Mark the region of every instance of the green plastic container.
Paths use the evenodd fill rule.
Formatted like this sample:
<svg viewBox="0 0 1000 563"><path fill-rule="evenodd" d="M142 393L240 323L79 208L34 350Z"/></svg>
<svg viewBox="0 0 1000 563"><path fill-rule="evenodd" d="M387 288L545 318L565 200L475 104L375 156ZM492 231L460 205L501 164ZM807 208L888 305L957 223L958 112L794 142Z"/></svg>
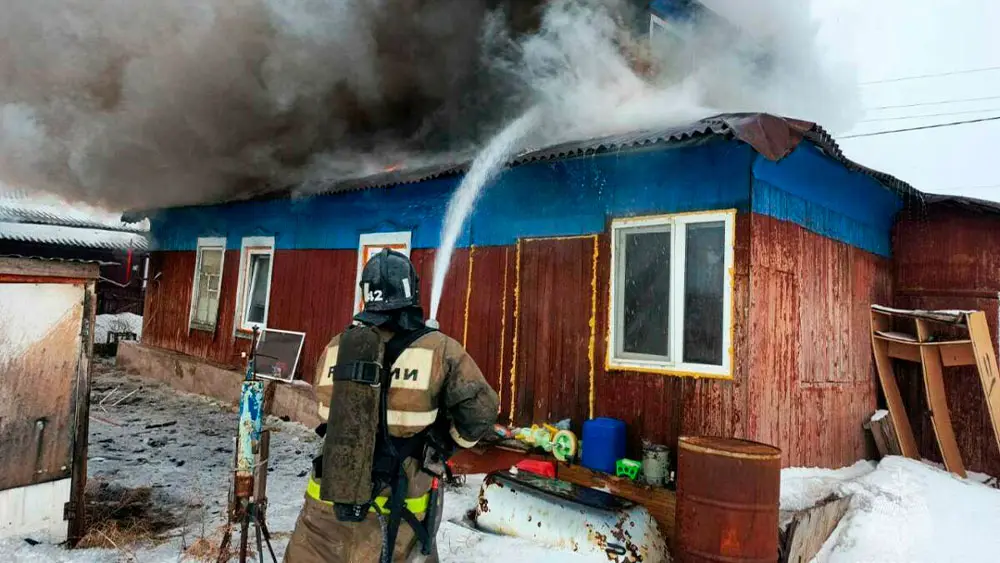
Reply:
<svg viewBox="0 0 1000 563"><path fill-rule="evenodd" d="M623 458L616 461L616 476L621 477L626 477L632 480L636 480L642 467L641 462L634 460Z"/></svg>

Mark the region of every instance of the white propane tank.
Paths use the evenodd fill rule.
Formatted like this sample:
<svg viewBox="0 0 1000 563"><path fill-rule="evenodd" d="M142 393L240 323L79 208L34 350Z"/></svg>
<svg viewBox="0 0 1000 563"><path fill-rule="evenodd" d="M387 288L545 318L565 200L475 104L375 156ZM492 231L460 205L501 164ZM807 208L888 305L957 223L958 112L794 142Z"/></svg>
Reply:
<svg viewBox="0 0 1000 563"><path fill-rule="evenodd" d="M489 532L522 538L553 547L581 553L593 553L613 563L668 563L670 559L665 541L650 513L642 506L604 492L521 471L516 476L505 472L491 473L484 481L475 513L477 527Z"/></svg>

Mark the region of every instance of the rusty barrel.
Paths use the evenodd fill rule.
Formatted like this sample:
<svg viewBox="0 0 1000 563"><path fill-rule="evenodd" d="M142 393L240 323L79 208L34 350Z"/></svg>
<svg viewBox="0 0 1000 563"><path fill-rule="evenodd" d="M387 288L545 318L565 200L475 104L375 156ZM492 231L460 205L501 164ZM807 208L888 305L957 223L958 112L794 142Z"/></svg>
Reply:
<svg viewBox="0 0 1000 563"><path fill-rule="evenodd" d="M776 562L778 558L778 517L780 490L781 453L779 449L765 444L729 438L709 437L680 437L678 445L677 470L675 559L680 562Z"/></svg>

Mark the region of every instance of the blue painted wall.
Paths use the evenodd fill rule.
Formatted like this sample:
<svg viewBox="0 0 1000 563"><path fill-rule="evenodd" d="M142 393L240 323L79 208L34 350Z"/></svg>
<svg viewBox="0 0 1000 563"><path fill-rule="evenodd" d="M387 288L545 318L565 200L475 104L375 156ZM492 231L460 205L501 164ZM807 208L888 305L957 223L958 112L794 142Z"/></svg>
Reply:
<svg viewBox="0 0 1000 563"><path fill-rule="evenodd" d="M796 222L817 232L876 253L888 254L891 222L900 202L895 196L864 175L853 174L805 144L777 165L758 156L748 145L734 141L715 140L698 146L652 148L519 166L505 172L484 192L460 239L459 246L509 245L524 237L567 236L604 232L608 218L650 214L735 208L742 212L753 211ZM400 186L301 198L162 210L151 217L155 250L194 250L198 236L226 236L230 249L238 249L243 236L274 235L278 249L356 249L360 233L411 230L414 248L437 248L445 209L459 178L447 178Z"/></svg>
<svg viewBox="0 0 1000 563"><path fill-rule="evenodd" d="M884 256L891 255L891 230L896 215L902 207L902 200L893 192L885 188L874 179L862 173L850 171L838 162L830 159L811 143L802 143L791 155L777 162L758 156L754 162L752 208L754 212L793 222L817 233Z"/></svg>

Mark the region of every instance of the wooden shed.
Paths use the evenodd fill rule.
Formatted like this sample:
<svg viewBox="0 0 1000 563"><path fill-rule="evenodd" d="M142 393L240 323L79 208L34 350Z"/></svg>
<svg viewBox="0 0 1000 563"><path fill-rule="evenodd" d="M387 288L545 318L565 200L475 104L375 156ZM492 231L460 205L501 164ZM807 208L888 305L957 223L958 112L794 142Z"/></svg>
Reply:
<svg viewBox="0 0 1000 563"><path fill-rule="evenodd" d="M876 407L876 386L867 331L869 303L888 301L892 296L891 229L898 212L915 192L903 182L849 162L821 127L765 114L722 115L673 129L575 143L521 154L483 195L460 238L446 284L439 319L443 330L464 343L502 398L502 420L522 424L571 418L576 429L590 416L613 416L627 421L632 449L644 438L672 445L682 432L749 438L781 446L785 465L843 465L867 454L862 424ZM238 366L252 325L306 332L301 378L312 381L317 357L331 336L346 326L359 304L356 279L366 255L386 245L408 252L421 273L425 299L446 204L467 165L386 173L352 183L335 183L308 198L281 191L257 199L133 213L150 219L153 244L142 346L129 353L178 353L223 366Z"/></svg>
<svg viewBox="0 0 1000 563"><path fill-rule="evenodd" d="M0 257L0 536L43 536L57 541L79 537L83 523L83 496L86 483L91 351L95 301L95 287L99 272L98 264L51 260Z"/></svg>
<svg viewBox="0 0 1000 563"><path fill-rule="evenodd" d="M1000 291L1000 203L953 196L928 195L924 204L904 213L895 228L893 241L896 287L894 304L898 307L916 309L980 310L985 312L995 346L1000 337L998 319ZM944 380L954 431L967 468L993 475L1000 475L1000 455L993 432L979 377L974 368L950 368ZM925 458L940 461L941 457L935 437L920 374L917 370L900 371L897 377L921 454Z"/></svg>

